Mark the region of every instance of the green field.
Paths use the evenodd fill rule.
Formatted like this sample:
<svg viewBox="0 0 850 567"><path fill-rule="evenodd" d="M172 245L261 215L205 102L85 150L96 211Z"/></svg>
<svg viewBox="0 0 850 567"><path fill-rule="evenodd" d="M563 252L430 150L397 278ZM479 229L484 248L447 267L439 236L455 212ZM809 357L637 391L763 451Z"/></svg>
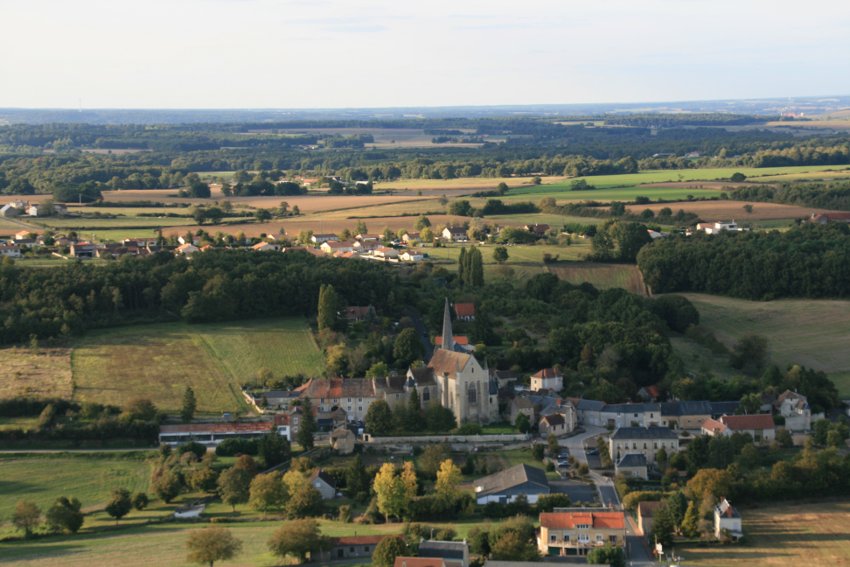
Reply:
<svg viewBox="0 0 850 567"><path fill-rule="evenodd" d="M132 492L147 491L150 470L145 453L98 455L71 454L14 456L0 455L0 511L0 526L7 520L7 511L11 511L18 500L25 499L33 501L45 510L60 496L73 496L79 499L86 510L103 507L111 491L116 488L126 488Z"/></svg>
<svg viewBox="0 0 850 567"><path fill-rule="evenodd" d="M790 503L749 510L744 507L741 512L746 541L739 545L715 546L675 546L675 553L682 556L682 565L697 567L737 567L743 565L776 566L800 565L813 566L834 566L850 564L850 501L837 502Z"/></svg>
<svg viewBox="0 0 850 567"><path fill-rule="evenodd" d="M0 543L0 563L11 562L20 567L50 567L60 564L64 567L103 567L121 565L126 567L175 566L187 566L185 541L190 530L203 527L207 524L181 524L167 523L131 528L112 532L84 533L68 537L57 537L31 542ZM259 521L223 525L243 542L242 552L234 560L217 562L217 566L237 566L268 567L293 563L278 560L267 551L266 543L273 532L281 526L281 522ZM400 534L404 528L402 523L375 525L343 524L335 521L319 520L322 534L328 536L392 534ZM481 522L464 521L451 523L427 522L434 527L450 527L458 532L458 538L464 538L472 527L481 526ZM356 565L369 565L364 562Z"/></svg>
<svg viewBox="0 0 850 567"><path fill-rule="evenodd" d="M526 193L537 194L554 190L569 191L570 185L578 179L583 179L598 189L608 189L616 187L632 187L648 183L660 183L694 181L728 181L732 174L738 172L743 173L749 179L768 180L763 178L775 175L801 174L801 173L847 169L847 166L833 165L802 165L793 167L737 167L694 169L658 169L618 175L594 175L586 177L569 178L555 183L545 183L541 185L511 189L510 194L514 195ZM582 191L576 191L570 193L582 193Z"/></svg>
<svg viewBox="0 0 850 567"><path fill-rule="evenodd" d="M191 386L197 395L199 412L215 413L238 410L245 407L239 388L241 384L255 380L259 369L268 368L276 377L301 373L309 376L322 374L324 369L322 356L303 319L272 319L239 323L196 325L173 323L124 327L93 332L82 338L72 351L72 365L75 388L74 399L121 405L136 397L150 398L161 410L178 411L185 386Z"/></svg>
<svg viewBox="0 0 850 567"><path fill-rule="evenodd" d="M589 240L576 239L570 246L548 245L516 245L506 246L509 256L504 265L509 266L522 265L532 263L542 265L544 254L549 254L553 257L557 256L562 260L577 260L581 259L590 252L590 244ZM453 246L423 247L423 251L427 252L432 259L456 262L463 246L451 245ZM481 251L483 263L497 265L493 257L493 252L497 245L476 246Z"/></svg>
<svg viewBox="0 0 850 567"><path fill-rule="evenodd" d="M724 344L731 347L741 336L752 333L764 336L768 340L770 359L782 367L794 363L827 372L836 383L842 396L850 396L850 351L846 348L850 337L850 302L838 300L785 299L766 302L759 302L700 294L682 294L694 303L700 313L702 327L712 332Z"/></svg>

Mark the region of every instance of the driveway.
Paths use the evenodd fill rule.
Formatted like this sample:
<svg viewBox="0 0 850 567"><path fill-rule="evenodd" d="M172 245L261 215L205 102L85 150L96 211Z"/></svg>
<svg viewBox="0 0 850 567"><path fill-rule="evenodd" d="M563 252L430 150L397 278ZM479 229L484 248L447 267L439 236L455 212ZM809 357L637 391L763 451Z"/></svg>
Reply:
<svg viewBox="0 0 850 567"><path fill-rule="evenodd" d="M551 490L556 493L563 493L568 495L573 505L581 502L590 504L598 500L598 496L597 491L594 485L574 480L550 480L549 483Z"/></svg>
<svg viewBox="0 0 850 567"><path fill-rule="evenodd" d="M558 440L560 445L568 448L572 456L580 463L588 464L587 457L585 451L585 441L608 431L604 428L595 426L584 426L585 431L577 435Z"/></svg>

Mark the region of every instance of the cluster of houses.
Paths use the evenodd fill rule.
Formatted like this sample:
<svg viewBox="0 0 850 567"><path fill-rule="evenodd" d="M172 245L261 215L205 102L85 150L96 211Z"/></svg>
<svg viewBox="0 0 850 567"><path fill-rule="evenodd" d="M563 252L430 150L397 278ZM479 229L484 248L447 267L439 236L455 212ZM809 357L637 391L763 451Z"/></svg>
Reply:
<svg viewBox="0 0 850 567"><path fill-rule="evenodd" d="M69 214L66 205L55 203L31 203L28 201L16 200L5 204L0 205L0 217L5 218L15 218L23 216L30 217L44 217L58 215L62 216Z"/></svg>
<svg viewBox="0 0 850 567"><path fill-rule="evenodd" d="M340 240L335 234L315 234L311 236L311 240L323 254L339 258L349 259L356 258L376 261L391 262L419 262L425 259L427 255L415 249L407 248L407 244L412 243L412 240L404 240L404 245L399 241L392 241L393 246L385 246L382 235L364 234L359 234L351 240Z"/></svg>

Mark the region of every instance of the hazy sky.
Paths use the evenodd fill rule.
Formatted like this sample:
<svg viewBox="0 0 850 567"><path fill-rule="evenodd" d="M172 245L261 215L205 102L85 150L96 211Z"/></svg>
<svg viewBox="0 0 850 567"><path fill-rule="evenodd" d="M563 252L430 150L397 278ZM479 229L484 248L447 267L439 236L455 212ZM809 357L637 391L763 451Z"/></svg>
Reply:
<svg viewBox="0 0 850 567"><path fill-rule="evenodd" d="M417 0L0 0L0 107L55 107L122 108L291 108L469 105L647 101L850 94L850 1L839 0Z"/></svg>

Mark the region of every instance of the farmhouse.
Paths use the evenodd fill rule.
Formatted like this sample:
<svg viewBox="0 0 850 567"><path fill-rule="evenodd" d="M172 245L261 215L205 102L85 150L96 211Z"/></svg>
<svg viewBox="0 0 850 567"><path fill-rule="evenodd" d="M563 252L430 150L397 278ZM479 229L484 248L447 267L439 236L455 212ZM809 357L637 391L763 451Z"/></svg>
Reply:
<svg viewBox="0 0 850 567"><path fill-rule="evenodd" d="M0 244L0 257L20 258L21 254L20 247L13 242L4 242Z"/></svg>
<svg viewBox="0 0 850 567"><path fill-rule="evenodd" d="M789 390L785 390L777 399L774 404L777 411L785 420L785 427L788 431L795 432L806 432L811 430L812 416L810 407L805 396Z"/></svg>
<svg viewBox="0 0 850 567"><path fill-rule="evenodd" d="M742 525L742 521L738 512L729 502L726 498L721 498L720 502L715 506L714 513L714 534L716 538L720 538L725 535L737 540L743 536Z"/></svg>
<svg viewBox="0 0 850 567"><path fill-rule="evenodd" d="M213 448L226 439L252 439L261 437L273 431L283 433L272 421L259 421L255 422L225 422L203 423L192 423L176 425L160 425L159 444L174 446L193 441Z"/></svg>
<svg viewBox="0 0 850 567"><path fill-rule="evenodd" d="M679 440L676 432L664 427L621 427L612 434L609 440L609 453L614 463L618 462L627 454L639 454L644 456L647 463L654 463L656 454L659 449L665 449L668 455L679 451Z"/></svg>
<svg viewBox="0 0 850 567"><path fill-rule="evenodd" d="M526 497L529 503L536 503L540 495L550 494L550 487L545 472L541 469L529 466L525 464L519 464L494 474L479 479L474 482L474 488L477 504L486 504L492 502L503 504L514 502L521 495Z"/></svg>
<svg viewBox="0 0 850 567"><path fill-rule="evenodd" d="M281 246L277 244L273 244L268 242L260 242L252 246L252 251L259 252L276 252L280 250Z"/></svg>
<svg viewBox="0 0 850 567"><path fill-rule="evenodd" d="M352 322L359 322L368 320L374 318L376 314L374 306L370 305L365 306L349 306L345 308L344 315L347 321Z"/></svg>
<svg viewBox="0 0 850 567"><path fill-rule="evenodd" d="M463 227L448 227L444 228L441 234L443 239L452 242L468 242L467 229Z"/></svg>
<svg viewBox="0 0 850 567"><path fill-rule="evenodd" d="M190 256L201 250L198 247L188 241L187 243L182 244L175 249L175 255L179 255Z"/></svg>
<svg viewBox="0 0 850 567"><path fill-rule="evenodd" d="M93 243L85 242L77 242L70 245L70 255L76 258L94 258L96 254L96 247Z"/></svg>
<svg viewBox="0 0 850 567"><path fill-rule="evenodd" d="M809 222L819 224L827 224L831 222L839 222L850 223L850 213L844 212L831 212L829 213L812 213L809 219Z"/></svg>
<svg viewBox="0 0 850 567"><path fill-rule="evenodd" d="M332 241L328 240L321 243L320 248L324 253L330 255L343 252L351 252L355 249L353 243L349 241Z"/></svg>
<svg viewBox="0 0 850 567"><path fill-rule="evenodd" d="M550 390L556 392L558 392L563 389L563 374L555 369L553 368L545 368L530 376L530 386L532 391Z"/></svg>
<svg viewBox="0 0 850 567"><path fill-rule="evenodd" d="M541 554L551 556L584 556L593 548L608 545L624 547L626 542L625 517L623 512L608 511L592 512L580 508L580 510L545 513L540 514L540 529L538 541L538 548Z"/></svg>
<svg viewBox="0 0 850 567"><path fill-rule="evenodd" d="M698 223L695 230L703 232L708 235L717 234L721 232L737 232L741 230L734 220L723 222L723 221L708 223Z"/></svg>
<svg viewBox="0 0 850 567"><path fill-rule="evenodd" d="M398 260L399 256L399 252L395 249L389 247L381 246L372 251L372 255L374 258L384 260Z"/></svg>
<svg viewBox="0 0 850 567"><path fill-rule="evenodd" d="M425 258L425 254L419 251L415 250L406 250L400 254L399 259L404 262L414 263L423 261Z"/></svg>

